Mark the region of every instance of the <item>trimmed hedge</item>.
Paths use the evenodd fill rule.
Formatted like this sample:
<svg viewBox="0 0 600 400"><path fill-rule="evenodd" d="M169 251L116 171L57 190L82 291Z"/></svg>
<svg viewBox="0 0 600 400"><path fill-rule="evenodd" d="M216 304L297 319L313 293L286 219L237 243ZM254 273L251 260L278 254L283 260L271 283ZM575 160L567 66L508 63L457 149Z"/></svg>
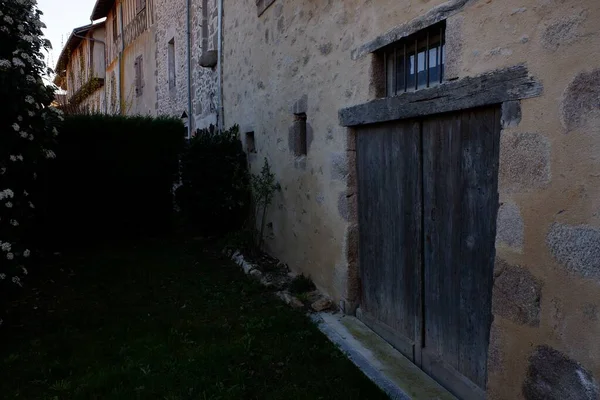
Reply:
<svg viewBox="0 0 600 400"><path fill-rule="evenodd" d="M170 231L173 226L174 209L173 188L178 179L179 157L184 145L185 127L179 119L169 118L131 117L99 115L71 115L66 117L57 141L56 158L44 176L46 188L46 204L42 214L40 232L44 241L79 242L101 241L159 234Z"/></svg>
<svg viewBox="0 0 600 400"><path fill-rule="evenodd" d="M246 155L239 137L239 128L235 126L228 130L220 133L212 128L198 131L191 141L182 158L181 169L181 184L176 193L177 203L184 221L188 229L195 233L199 233L208 236L219 236L239 229L247 222L250 209L251 200L250 179Z"/></svg>

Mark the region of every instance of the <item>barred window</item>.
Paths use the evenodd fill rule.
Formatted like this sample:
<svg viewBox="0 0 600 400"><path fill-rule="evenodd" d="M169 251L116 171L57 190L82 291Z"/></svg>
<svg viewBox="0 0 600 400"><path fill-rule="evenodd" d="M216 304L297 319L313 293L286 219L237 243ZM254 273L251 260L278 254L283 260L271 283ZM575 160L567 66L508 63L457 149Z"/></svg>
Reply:
<svg viewBox="0 0 600 400"><path fill-rule="evenodd" d="M413 91L438 85L443 82L445 57L445 21L399 40L383 50L386 82L386 97L396 96L409 91Z"/></svg>

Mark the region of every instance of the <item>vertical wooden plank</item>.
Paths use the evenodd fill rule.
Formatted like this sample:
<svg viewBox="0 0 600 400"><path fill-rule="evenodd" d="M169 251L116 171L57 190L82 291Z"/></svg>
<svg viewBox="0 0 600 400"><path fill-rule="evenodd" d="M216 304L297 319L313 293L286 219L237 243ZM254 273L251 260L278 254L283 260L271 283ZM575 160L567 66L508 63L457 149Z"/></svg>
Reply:
<svg viewBox="0 0 600 400"><path fill-rule="evenodd" d="M465 182L465 194L462 206L462 213L471 217L463 220L463 230L468 233L462 242L461 286L460 290L461 296L460 350L459 371L483 389L486 385L487 369L487 354L491 321L491 299L493 280L493 269L495 254L494 240L496 233L496 218L498 206L498 172L500 123L498 108L490 108L463 112L463 130L464 144L462 158L462 169Z"/></svg>
<svg viewBox="0 0 600 400"><path fill-rule="evenodd" d="M498 109L494 107L444 115L426 120L423 125L424 173L424 275L425 350L426 369L457 395L469 398L483 398L486 384L487 353L491 320L491 293L492 289L496 214L498 206L498 171L500 122Z"/></svg>
<svg viewBox="0 0 600 400"><path fill-rule="evenodd" d="M423 124L424 170L423 176L424 194L425 265L424 270L425 290L424 297L425 319L425 345L430 353L443 357L445 362L455 368L458 366L458 323L459 295L457 291L459 279L457 245L460 235L457 231L460 216L458 211L461 190L457 175L461 141L460 133L461 119L455 115L447 115L426 120Z"/></svg>
<svg viewBox="0 0 600 400"><path fill-rule="evenodd" d="M377 322L376 331L395 332L397 338L403 339L406 346L396 346L408 356L414 359L414 342L417 337L415 333L420 329L416 321L419 313L417 300L420 296L421 240L421 195L420 172L421 153L420 124L414 121L382 124L363 128L358 132L357 151L357 164L359 179L360 264L362 284L362 299L361 310Z"/></svg>

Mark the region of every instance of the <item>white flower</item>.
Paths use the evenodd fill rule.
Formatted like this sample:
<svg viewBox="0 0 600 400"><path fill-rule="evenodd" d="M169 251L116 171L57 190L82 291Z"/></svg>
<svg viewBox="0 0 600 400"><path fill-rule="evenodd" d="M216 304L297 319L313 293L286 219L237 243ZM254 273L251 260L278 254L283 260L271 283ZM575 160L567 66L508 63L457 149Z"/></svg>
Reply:
<svg viewBox="0 0 600 400"><path fill-rule="evenodd" d="M6 258L9 260L13 260L14 258L14 254L12 253L7 253Z"/></svg>
<svg viewBox="0 0 600 400"><path fill-rule="evenodd" d="M6 189L1 192L0 193L0 199L2 199L2 194L4 198L13 198L14 196L14 192L10 189Z"/></svg>
<svg viewBox="0 0 600 400"><path fill-rule="evenodd" d="M35 209L35 207L33 203L31 202L29 202L29 204L30 208Z"/></svg>
<svg viewBox="0 0 600 400"><path fill-rule="evenodd" d="M17 161L17 157L13 155L10 155L10 161L16 162Z"/></svg>
<svg viewBox="0 0 600 400"><path fill-rule="evenodd" d="M36 113L32 111L28 111L28 113L29 117L33 117L35 114Z"/></svg>
<svg viewBox="0 0 600 400"><path fill-rule="evenodd" d="M3 242L0 247L3 250L1 251L10 252L11 248L11 244L7 242Z"/></svg>
<svg viewBox="0 0 600 400"><path fill-rule="evenodd" d="M17 27L18 30L22 32L24 31L24 26L21 24L20 23Z"/></svg>
<svg viewBox="0 0 600 400"><path fill-rule="evenodd" d="M19 225L18 221L13 219L13 220L10 221L10 224L16 227L16 226L20 226Z"/></svg>
<svg viewBox="0 0 600 400"><path fill-rule="evenodd" d="M12 63L8 60L3 59L1 60L0 61L0 69L8 69L12 67Z"/></svg>
<svg viewBox="0 0 600 400"><path fill-rule="evenodd" d="M19 154L16 158L20 161L23 161L23 156Z"/></svg>
<svg viewBox="0 0 600 400"><path fill-rule="evenodd" d="M16 276L12 278L12 282L20 286L22 286L22 284L20 282L20 278Z"/></svg>
<svg viewBox="0 0 600 400"><path fill-rule="evenodd" d="M2 273L0 273L0 280L4 280L6 277L6 275Z"/></svg>
<svg viewBox="0 0 600 400"><path fill-rule="evenodd" d="M28 35L24 35L23 34L22 39L30 43L33 43L34 39L32 36Z"/></svg>
<svg viewBox="0 0 600 400"><path fill-rule="evenodd" d="M18 121L21 122L23 121L23 117L19 115L17 118Z"/></svg>
<svg viewBox="0 0 600 400"><path fill-rule="evenodd" d="M17 57L14 57L12 61L13 65L16 67L25 67L25 65L23 61Z"/></svg>
<svg viewBox="0 0 600 400"><path fill-rule="evenodd" d="M24 196L27 196L25 197L29 196L29 193L27 191L25 191L23 192Z"/></svg>
<svg viewBox="0 0 600 400"><path fill-rule="evenodd" d="M5 33L10 33L10 30L5 26L1 26L0 28L0 32L1 31Z"/></svg>
<svg viewBox="0 0 600 400"><path fill-rule="evenodd" d="M52 131L53 135L56 136L58 135L58 131L55 126Z"/></svg>
<svg viewBox="0 0 600 400"><path fill-rule="evenodd" d="M14 205L10 202L6 202L5 205L7 208L12 208L13 206Z"/></svg>
<svg viewBox="0 0 600 400"><path fill-rule="evenodd" d="M6 173L6 169L7 168L3 167L1 168L0 169L0 175L4 175Z"/></svg>
<svg viewBox="0 0 600 400"><path fill-rule="evenodd" d="M31 253L30 250L26 249L23 253L23 257L27 258L29 257Z"/></svg>
<svg viewBox="0 0 600 400"><path fill-rule="evenodd" d="M5 17L4 15L4 21L8 23L9 25L13 24L14 21L13 20L10 16L6 15Z"/></svg>
<svg viewBox="0 0 600 400"><path fill-rule="evenodd" d="M27 97L26 95L25 101L30 104L34 104L35 102L34 98L32 96L28 95Z"/></svg>
<svg viewBox="0 0 600 400"><path fill-rule="evenodd" d="M25 139L29 136L27 133L28 132L24 132L24 131L20 133L20 136Z"/></svg>
<svg viewBox="0 0 600 400"><path fill-rule="evenodd" d="M17 133L20 129L20 126L16 123L15 122L12 126L12 127Z"/></svg>
<svg viewBox="0 0 600 400"><path fill-rule="evenodd" d="M28 270L24 267L22 267L22 268L24 275L28 275Z"/></svg>
<svg viewBox="0 0 600 400"><path fill-rule="evenodd" d="M32 141L34 140L34 137L31 133L28 138L31 142Z"/></svg>
<svg viewBox="0 0 600 400"><path fill-rule="evenodd" d="M56 154L51 150L47 150L47 149L43 151L45 151L45 155L47 159L52 159L56 158Z"/></svg>

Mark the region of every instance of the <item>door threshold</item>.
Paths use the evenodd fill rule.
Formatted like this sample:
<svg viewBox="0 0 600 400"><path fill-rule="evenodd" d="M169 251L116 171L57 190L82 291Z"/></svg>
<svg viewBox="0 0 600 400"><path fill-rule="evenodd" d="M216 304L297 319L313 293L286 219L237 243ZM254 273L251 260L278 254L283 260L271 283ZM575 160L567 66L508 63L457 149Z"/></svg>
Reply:
<svg viewBox="0 0 600 400"><path fill-rule="evenodd" d="M318 313L311 317L318 327L332 342L338 346L357 367L392 399L407 400L458 400L454 396L373 331L355 317L340 314Z"/></svg>

